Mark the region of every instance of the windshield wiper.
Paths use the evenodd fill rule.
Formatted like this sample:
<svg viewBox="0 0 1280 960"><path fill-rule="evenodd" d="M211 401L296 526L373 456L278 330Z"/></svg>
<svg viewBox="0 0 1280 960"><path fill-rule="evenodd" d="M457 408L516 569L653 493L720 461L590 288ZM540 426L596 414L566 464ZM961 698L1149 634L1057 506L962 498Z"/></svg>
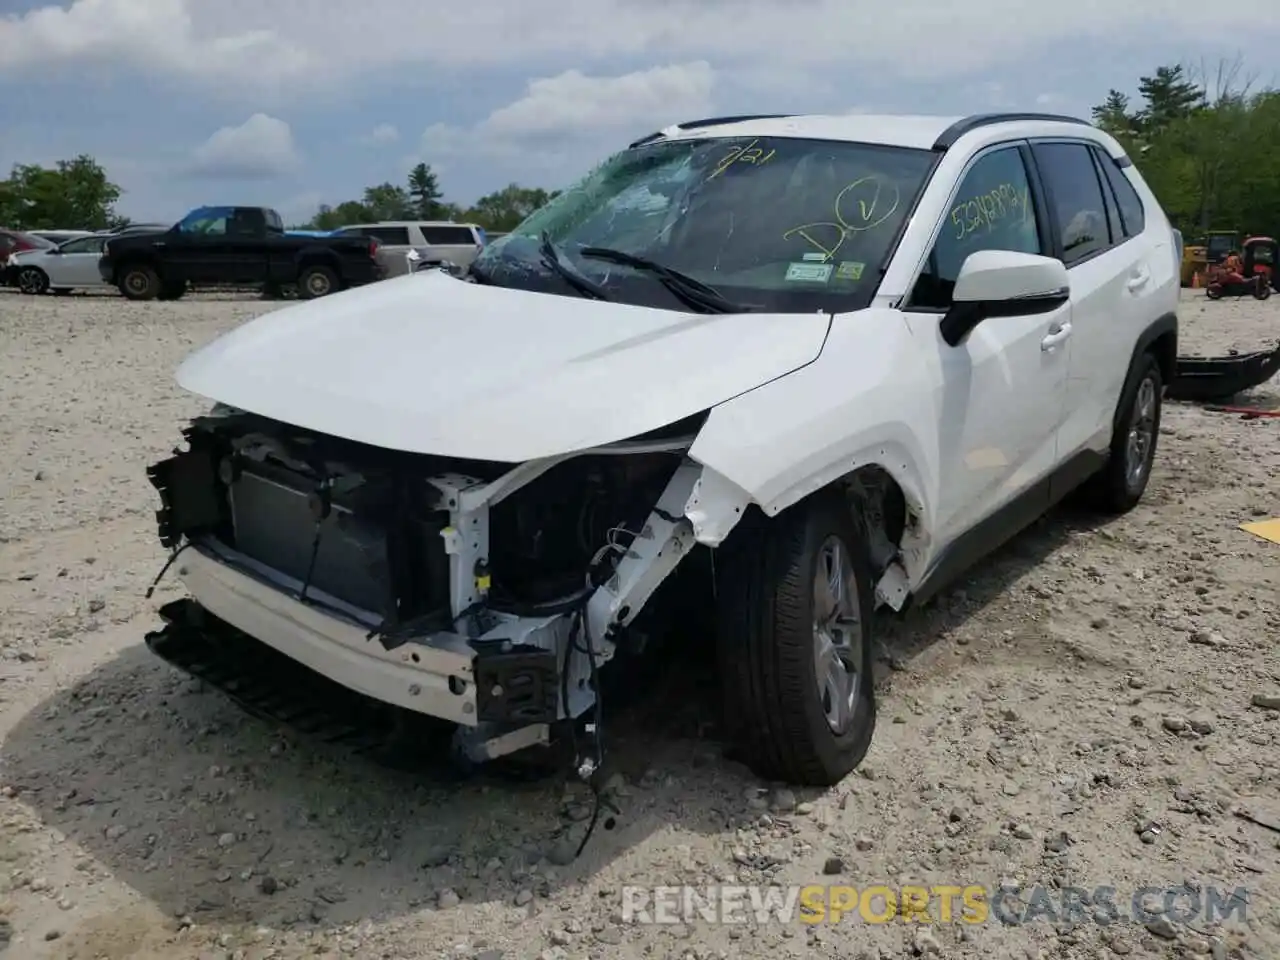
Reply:
<svg viewBox="0 0 1280 960"><path fill-rule="evenodd" d="M702 313L735 313L746 312L749 308L725 297L712 287L692 277L650 259L608 247L583 247L578 254L585 258L596 259L627 266L653 274L678 298L687 305Z"/></svg>
<svg viewBox="0 0 1280 960"><path fill-rule="evenodd" d="M539 251L544 263L581 293L599 300L608 301L612 299L604 289L566 264L548 232L544 231L541 236Z"/></svg>

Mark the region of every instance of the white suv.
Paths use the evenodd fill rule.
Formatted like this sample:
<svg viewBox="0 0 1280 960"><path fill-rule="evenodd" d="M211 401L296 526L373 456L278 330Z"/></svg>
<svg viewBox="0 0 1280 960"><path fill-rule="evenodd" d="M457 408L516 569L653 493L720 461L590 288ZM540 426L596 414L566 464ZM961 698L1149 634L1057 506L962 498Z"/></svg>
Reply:
<svg viewBox="0 0 1280 960"><path fill-rule="evenodd" d="M333 231L334 236L363 236L377 240L379 245L377 258L387 278L403 275L410 272L406 255L412 250L428 261L446 261L461 267L468 267L484 247L485 237L483 229L475 225L446 222L387 221L374 224L352 225Z"/></svg>
<svg viewBox="0 0 1280 960"><path fill-rule="evenodd" d="M153 467L163 544L185 552L178 569L193 597L167 605L152 650L217 684L260 691L256 708L336 708L343 687L404 711L451 721L461 750L478 760L547 741L562 722L600 710L599 683L651 640L674 658L701 634L688 617L711 612L723 678L727 735L761 776L828 785L854 769L869 748L875 721L871 610L922 601L1077 488L1106 512L1128 511L1144 495L1157 443L1162 393L1177 356L1178 259L1173 228L1117 141L1072 118L1025 114L951 119L901 116L741 117L674 125L623 150L482 253L464 277L433 271L414 284L360 288L262 316L198 351L178 370L179 385L218 403L186 431L191 449ZM289 658L337 682L327 694L280 672ZM226 639L250 635L272 665Z"/></svg>

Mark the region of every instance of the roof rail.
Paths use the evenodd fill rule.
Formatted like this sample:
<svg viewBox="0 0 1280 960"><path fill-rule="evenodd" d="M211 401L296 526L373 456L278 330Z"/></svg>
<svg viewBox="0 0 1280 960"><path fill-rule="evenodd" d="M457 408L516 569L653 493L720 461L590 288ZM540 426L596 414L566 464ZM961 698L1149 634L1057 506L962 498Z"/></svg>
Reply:
<svg viewBox="0 0 1280 960"><path fill-rule="evenodd" d="M754 120L777 119L785 119L794 115L788 114L755 114L753 115L738 115L709 118L681 123L674 125L681 130L686 130L744 122ZM629 146L633 148L658 139L664 134L661 130L634 141Z"/></svg>
<svg viewBox="0 0 1280 960"><path fill-rule="evenodd" d="M1090 126L1090 122L1076 117L1054 114L1029 112L993 113L972 115L956 122L943 131L938 137L933 145L933 151L944 152L954 145L965 134L982 127L1004 122L1035 121L1058 122Z"/></svg>
<svg viewBox="0 0 1280 960"><path fill-rule="evenodd" d="M711 126L726 125L754 120L777 119L784 119L794 116L789 114L756 114L754 115L739 115L710 118L677 124L679 129L685 130Z"/></svg>

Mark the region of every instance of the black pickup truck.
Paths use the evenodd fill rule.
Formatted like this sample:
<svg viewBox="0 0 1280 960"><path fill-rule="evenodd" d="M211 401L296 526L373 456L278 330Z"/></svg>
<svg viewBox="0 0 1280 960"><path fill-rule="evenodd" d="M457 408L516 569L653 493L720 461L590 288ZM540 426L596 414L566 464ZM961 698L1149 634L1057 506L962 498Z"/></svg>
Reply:
<svg viewBox="0 0 1280 960"><path fill-rule="evenodd" d="M287 233L277 211L260 207L221 206L196 208L167 231L115 237L106 242L99 264L100 276L130 300L179 299L191 285L257 286L274 295L286 287L296 287L299 298L309 299L381 279L384 274L376 259L377 241L362 237L311 236Z"/></svg>

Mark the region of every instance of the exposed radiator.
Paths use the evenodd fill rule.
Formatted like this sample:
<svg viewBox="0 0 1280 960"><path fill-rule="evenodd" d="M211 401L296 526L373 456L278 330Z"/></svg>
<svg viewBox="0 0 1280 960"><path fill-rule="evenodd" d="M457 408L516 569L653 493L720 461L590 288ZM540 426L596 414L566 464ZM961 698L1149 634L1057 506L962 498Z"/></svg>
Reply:
<svg viewBox="0 0 1280 960"><path fill-rule="evenodd" d="M281 481L256 474L245 468L231 486L230 497L237 550L295 579L306 580L317 526L308 503L311 490L292 488ZM335 502L320 526L319 546L310 585L363 609L376 612L385 610L391 595L391 578L386 531L359 519L347 506Z"/></svg>

